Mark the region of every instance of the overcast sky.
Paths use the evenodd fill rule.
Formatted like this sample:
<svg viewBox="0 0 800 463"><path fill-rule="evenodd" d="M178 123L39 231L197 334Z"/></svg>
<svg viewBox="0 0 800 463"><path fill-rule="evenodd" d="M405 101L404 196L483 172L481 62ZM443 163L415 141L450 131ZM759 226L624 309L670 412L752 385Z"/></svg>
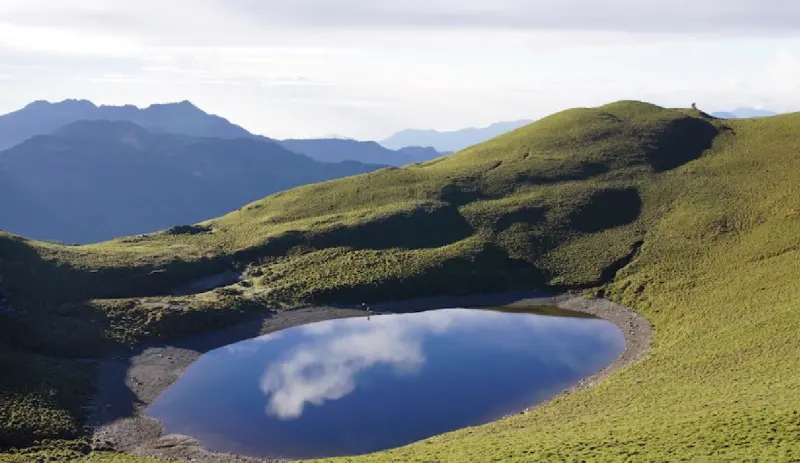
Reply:
<svg viewBox="0 0 800 463"><path fill-rule="evenodd" d="M747 106L800 111L800 0L385 0L0 0L0 113L10 112L34 100L89 99L99 104L137 104L189 100L252 131L273 137L305 137L338 134L365 139L381 139L402 128L452 129L467 126L482 126L501 120L536 118L570 107L598 105L621 99L639 99L667 106L687 106L696 101L701 108L711 111Z"/></svg>

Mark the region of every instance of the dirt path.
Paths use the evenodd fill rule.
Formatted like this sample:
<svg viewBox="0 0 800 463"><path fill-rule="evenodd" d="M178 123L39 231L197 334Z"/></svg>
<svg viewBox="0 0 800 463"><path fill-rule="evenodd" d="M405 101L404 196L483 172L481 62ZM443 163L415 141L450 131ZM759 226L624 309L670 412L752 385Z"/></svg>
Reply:
<svg viewBox="0 0 800 463"><path fill-rule="evenodd" d="M144 415L146 408L181 375L184 370L205 352L245 339L299 325L337 318L364 316L365 311L347 308L314 307L281 312L269 318L250 322L227 329L167 344L145 346L99 363L98 391L90 409L89 425L93 430L95 448L127 452L138 455L182 460L221 463L269 462L273 460L214 453L204 450L191 436L165 435L159 422ZM652 329L645 319L631 310L605 300L591 300L570 296L547 297L533 292L512 293L455 297L432 298L372 305L373 313L411 312L452 307L556 305L561 308L594 315L610 321L620 327L626 337L626 350L609 366L597 374L587 378L562 393L566 394L592 386L611 373L642 357L649 347L652 339Z"/></svg>

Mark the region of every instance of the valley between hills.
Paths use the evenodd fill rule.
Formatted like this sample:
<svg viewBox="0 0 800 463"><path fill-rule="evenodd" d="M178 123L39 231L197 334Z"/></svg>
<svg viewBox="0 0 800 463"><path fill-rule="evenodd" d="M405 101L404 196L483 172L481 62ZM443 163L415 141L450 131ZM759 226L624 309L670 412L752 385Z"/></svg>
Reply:
<svg viewBox="0 0 800 463"><path fill-rule="evenodd" d="M268 317L282 317L300 307L351 307L420 298L534 290L604 299L634 310L653 327L652 345L644 356L598 382L529 411L480 426L457 430L396 449L330 461L470 462L475 461L795 461L800 459L800 304L800 137L800 113L753 119L720 119L693 109L671 109L634 101L619 101L602 107L565 110L451 155L415 164L390 167L277 192L220 217L161 231L74 247L0 233L0 290L5 298L0 316L0 372L0 413L0 462L71 460L98 463L156 462L94 443L86 429L87 408L95 394L98 358L148 343L175 343L181 339ZM197 284L222 275L236 275L221 286Z"/></svg>

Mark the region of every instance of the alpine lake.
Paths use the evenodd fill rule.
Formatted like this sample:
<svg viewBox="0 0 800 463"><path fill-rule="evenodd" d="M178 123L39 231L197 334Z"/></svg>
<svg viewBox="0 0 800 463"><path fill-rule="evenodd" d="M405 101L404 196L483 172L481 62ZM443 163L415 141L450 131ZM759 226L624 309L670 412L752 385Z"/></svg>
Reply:
<svg viewBox="0 0 800 463"><path fill-rule="evenodd" d="M615 324L599 318L549 307L517 309L500 307L475 309L459 308L338 319L297 326L219 348L204 354L146 410L148 415L161 421L166 433L191 436L208 450L252 456L294 459L355 455L397 447L460 428L483 424L541 403L609 365L625 350L625 336Z"/></svg>

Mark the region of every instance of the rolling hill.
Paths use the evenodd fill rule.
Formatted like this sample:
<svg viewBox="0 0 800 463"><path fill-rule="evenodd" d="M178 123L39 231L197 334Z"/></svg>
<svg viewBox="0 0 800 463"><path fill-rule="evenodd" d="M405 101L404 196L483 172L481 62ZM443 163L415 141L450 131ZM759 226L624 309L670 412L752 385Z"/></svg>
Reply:
<svg viewBox="0 0 800 463"><path fill-rule="evenodd" d="M349 162L330 164L317 162L305 156L287 151L273 142L246 138L233 139L207 138L152 133L130 122L80 121L63 127L51 135L38 136L0 153L0 195L7 199L0 204L0 229L34 238L72 243L96 242L120 236L152 232L183 224L190 224L229 212L265 195L300 185L366 172L383 166Z"/></svg>
<svg viewBox="0 0 800 463"><path fill-rule="evenodd" d="M572 290L617 301L643 314L655 328L654 344L646 357L589 389L565 396L531 411L482 426L460 430L397 449L335 461L471 462L476 461L793 461L800 455L800 343L795 342L800 326L800 191L795 172L800 171L800 114L742 120L720 120L695 110L666 108L624 100L600 107L568 110L450 156L421 164L383 170L279 192L227 215L178 230L78 247L63 247L0 234L0 270L8 300L18 313L0 316L0 368L13 374L0 376L0 447L34 446L7 457L11 463L42 456L83 456L89 451L80 445L83 406L93 371L82 359L111 347L152 339L168 339L225 325L274 309L304 303L345 303L517 289ZM222 290L186 296L169 296L172 288L227 270L243 271L244 281ZM132 456L92 452L85 461L109 463L145 461Z"/></svg>
<svg viewBox="0 0 800 463"><path fill-rule="evenodd" d="M528 120L498 122L482 128L467 128L451 131L444 131L409 129L401 131L380 142L384 146L391 149L399 150L403 148L416 146L431 147L441 153L447 153L456 152L529 124L534 121Z"/></svg>

